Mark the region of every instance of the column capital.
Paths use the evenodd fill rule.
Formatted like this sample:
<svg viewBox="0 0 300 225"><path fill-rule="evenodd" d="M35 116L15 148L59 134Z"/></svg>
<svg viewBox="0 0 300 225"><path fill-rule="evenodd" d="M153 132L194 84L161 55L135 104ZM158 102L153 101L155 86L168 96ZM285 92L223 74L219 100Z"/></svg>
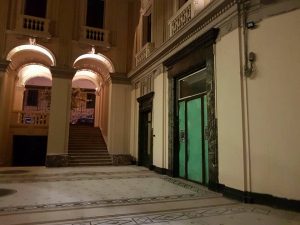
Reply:
<svg viewBox="0 0 300 225"><path fill-rule="evenodd" d="M70 79L72 80L77 70L73 68L69 67L50 67L50 70L53 78L59 78Z"/></svg>
<svg viewBox="0 0 300 225"><path fill-rule="evenodd" d="M9 67L10 61L4 59L0 59L0 72L5 72Z"/></svg>

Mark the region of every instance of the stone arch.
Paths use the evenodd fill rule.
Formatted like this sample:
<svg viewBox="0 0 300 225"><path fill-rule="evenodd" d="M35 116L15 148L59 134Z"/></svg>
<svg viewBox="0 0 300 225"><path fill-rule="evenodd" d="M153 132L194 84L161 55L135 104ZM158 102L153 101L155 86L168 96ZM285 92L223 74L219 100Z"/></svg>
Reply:
<svg viewBox="0 0 300 225"><path fill-rule="evenodd" d="M101 76L104 81L105 81L110 78L110 74L115 72L115 68L112 62L109 58L104 55L100 53L95 54L93 50L92 49L92 53L84 54L78 57L74 62L73 67L79 70L88 70L92 71Z"/></svg>
<svg viewBox="0 0 300 225"><path fill-rule="evenodd" d="M21 86L25 86L26 82L31 79L37 77L43 77L52 80L52 76L49 68L56 65L56 59L54 55L50 50L43 46L35 43L35 39L30 39L30 44L26 44L20 45L15 47L9 51L6 58L10 63L10 69L17 72L18 81L17 85Z"/></svg>

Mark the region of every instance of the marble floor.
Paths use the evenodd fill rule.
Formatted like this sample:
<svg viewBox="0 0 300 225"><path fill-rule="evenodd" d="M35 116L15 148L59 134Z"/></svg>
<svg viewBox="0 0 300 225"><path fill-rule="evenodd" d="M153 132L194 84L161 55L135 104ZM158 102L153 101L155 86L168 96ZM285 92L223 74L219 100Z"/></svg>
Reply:
<svg viewBox="0 0 300 225"><path fill-rule="evenodd" d="M300 213L279 210L259 205L247 205L223 197L219 193L215 193L202 186L180 179L159 175L142 167L130 166L85 167L53 168L36 167L0 168L0 225L27 225L31 224L56 225L96 225L101 224L132 225L153 224L158 225L162 224L181 225L189 224L202 225L300 225Z"/></svg>

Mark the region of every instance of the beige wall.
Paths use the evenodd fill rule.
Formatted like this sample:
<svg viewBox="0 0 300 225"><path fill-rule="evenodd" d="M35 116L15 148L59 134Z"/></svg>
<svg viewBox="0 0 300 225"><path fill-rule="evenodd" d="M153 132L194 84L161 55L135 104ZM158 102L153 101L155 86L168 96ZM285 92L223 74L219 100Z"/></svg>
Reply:
<svg viewBox="0 0 300 225"><path fill-rule="evenodd" d="M136 159L138 159L138 138L139 120L139 105L136 99L140 97L140 89L138 85L139 84L134 84L131 88L131 103L130 122L130 154Z"/></svg>
<svg viewBox="0 0 300 225"><path fill-rule="evenodd" d="M164 153L164 116L164 97L163 93L164 91L164 80L163 73L159 73L154 79L154 93L155 93L153 101L152 128L153 126L153 165L154 165L161 168L163 167Z"/></svg>
<svg viewBox="0 0 300 225"><path fill-rule="evenodd" d="M15 88L14 98L13 107L13 111L22 111L23 109L23 105L24 95L25 87L23 86L18 86L18 84Z"/></svg>
<svg viewBox="0 0 300 225"><path fill-rule="evenodd" d="M216 49L216 69L217 101L218 133L219 159L219 182L227 186L241 190L244 190L243 138L242 107L241 77L240 72L239 36L238 30L234 30L217 42Z"/></svg>
<svg viewBox="0 0 300 225"><path fill-rule="evenodd" d="M108 137L108 149L110 154L130 154L129 147L129 142L130 136L129 132L130 128L130 99L130 94L131 86L126 84L115 84L113 83L111 88L109 102Z"/></svg>
<svg viewBox="0 0 300 225"><path fill-rule="evenodd" d="M47 150L47 155L56 155L67 154L68 150L69 123L71 103L71 79L53 77L52 85L51 98L50 114L49 123L48 137Z"/></svg>
<svg viewBox="0 0 300 225"><path fill-rule="evenodd" d="M153 165L162 168L168 168L168 129L168 109L167 86L168 80L167 75L163 69L154 77L154 93L155 93L153 101L153 113L152 118L153 134L155 135L153 138Z"/></svg>
<svg viewBox="0 0 300 225"><path fill-rule="evenodd" d="M96 107L95 105L95 110L98 111L98 116L99 116L97 124L97 126L101 129L103 137L106 143L108 142L107 137L108 139L108 119L109 95L109 91L111 87L111 83L110 85L108 81L101 89L99 99L99 105L98 103Z"/></svg>
<svg viewBox="0 0 300 225"><path fill-rule="evenodd" d="M259 23L258 29L253 30L249 32L249 49L257 54L256 71L256 76L248 80L249 112L251 159L251 167L252 191L262 193L269 193L276 196L290 198L300 200L300 136L300 107L299 103L300 93L300 47L299 43L300 37L300 10L295 11L266 19Z"/></svg>

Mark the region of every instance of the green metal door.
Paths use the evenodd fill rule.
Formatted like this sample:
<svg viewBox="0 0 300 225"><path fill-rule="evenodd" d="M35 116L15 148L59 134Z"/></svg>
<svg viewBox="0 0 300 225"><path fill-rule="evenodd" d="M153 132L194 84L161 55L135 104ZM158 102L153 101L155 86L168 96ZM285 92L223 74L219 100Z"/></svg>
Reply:
<svg viewBox="0 0 300 225"><path fill-rule="evenodd" d="M202 155L203 151L202 140L202 121L201 98L197 98L189 101L187 101L186 109L187 117L187 149L188 147L187 154L187 179L203 183L203 166L202 164L203 160Z"/></svg>
<svg viewBox="0 0 300 225"><path fill-rule="evenodd" d="M188 100L180 101L179 104L179 176L187 179L201 183L208 184L208 143L204 138L204 134L205 126L207 126L207 101L206 96L201 96L201 97Z"/></svg>

